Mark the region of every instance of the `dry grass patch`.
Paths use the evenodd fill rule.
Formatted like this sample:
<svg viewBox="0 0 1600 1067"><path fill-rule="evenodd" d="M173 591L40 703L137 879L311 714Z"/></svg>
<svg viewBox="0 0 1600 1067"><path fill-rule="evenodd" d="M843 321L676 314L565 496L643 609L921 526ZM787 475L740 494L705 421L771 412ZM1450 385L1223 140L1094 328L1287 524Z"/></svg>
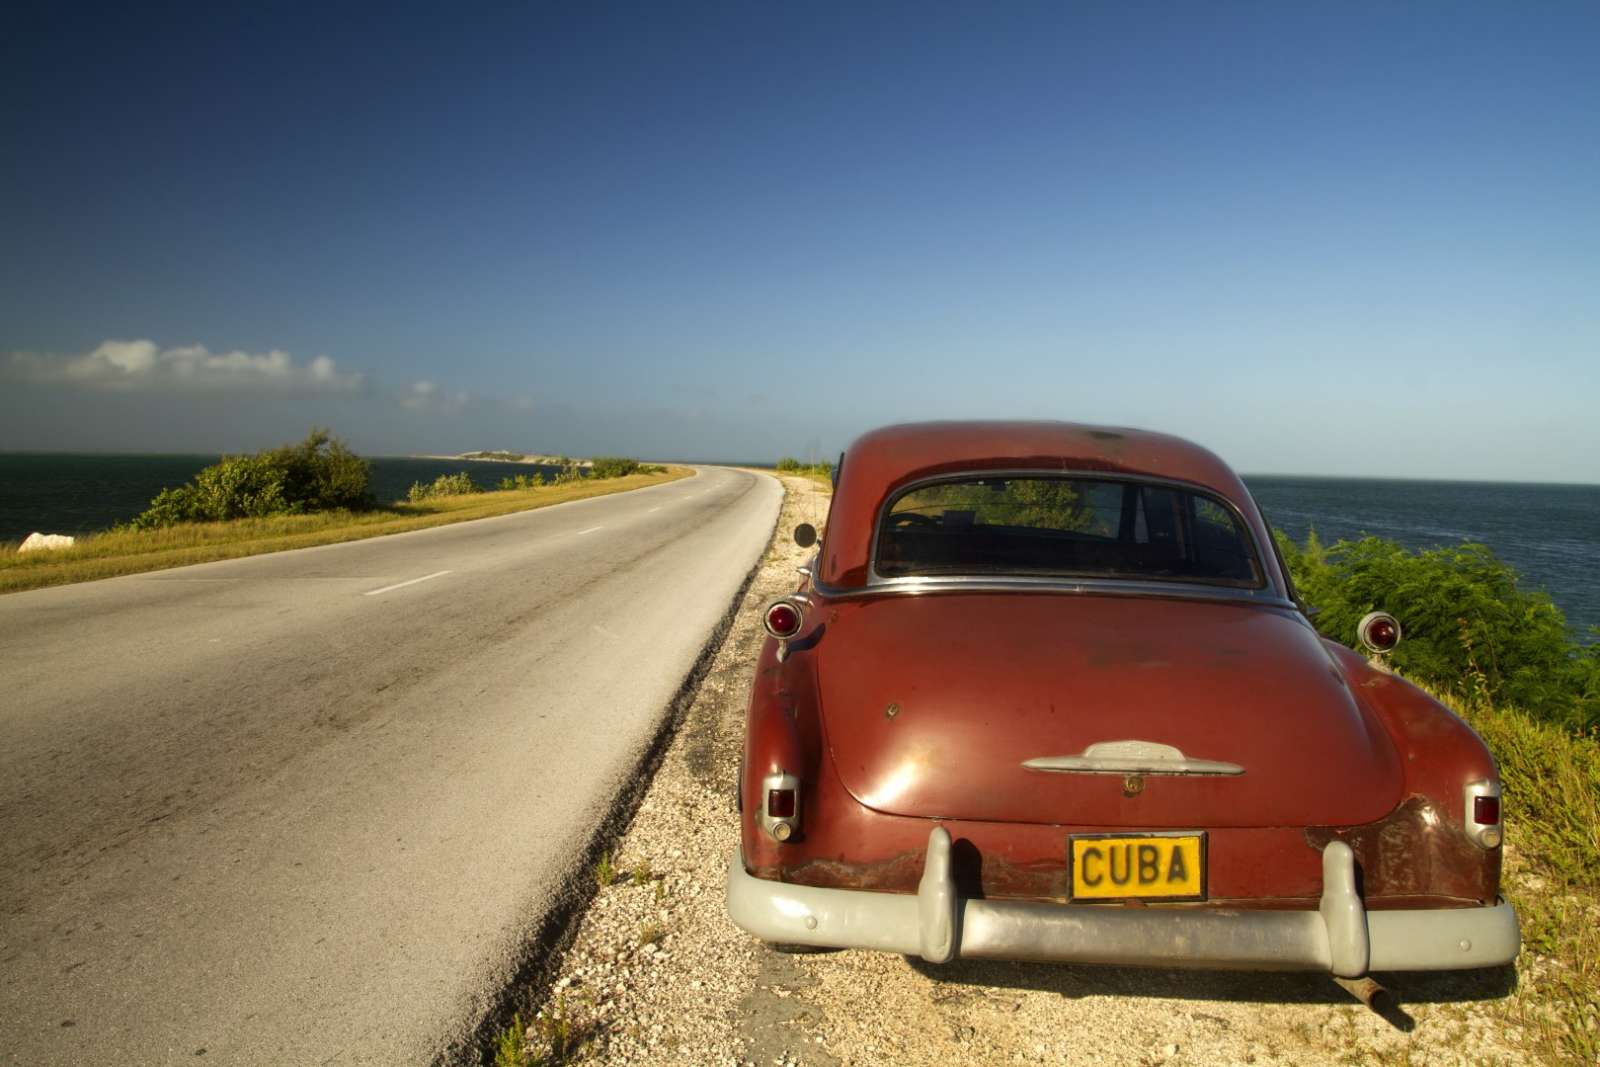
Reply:
<svg viewBox="0 0 1600 1067"><path fill-rule="evenodd" d="M363 539L523 511L672 481L693 473L687 468L673 467L661 473L429 499L418 503L397 503L366 512L341 511L178 525L153 531L117 530L85 537L69 549L18 553L16 543L0 543L0 594L286 550Z"/></svg>
<svg viewBox="0 0 1600 1067"><path fill-rule="evenodd" d="M1505 793L1506 855L1503 892L1519 913L1524 950L1518 964L1519 988L1506 1006L1509 1016L1522 1025L1542 1062L1600 1063L1600 738L1575 734L1512 709L1468 705L1443 696L1481 735L1496 757Z"/></svg>

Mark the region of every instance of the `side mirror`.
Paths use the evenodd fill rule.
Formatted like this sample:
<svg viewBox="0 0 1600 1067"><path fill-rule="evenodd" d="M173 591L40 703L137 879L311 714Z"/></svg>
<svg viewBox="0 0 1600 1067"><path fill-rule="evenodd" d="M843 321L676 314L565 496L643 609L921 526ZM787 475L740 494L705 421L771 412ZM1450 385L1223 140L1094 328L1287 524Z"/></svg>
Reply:
<svg viewBox="0 0 1600 1067"><path fill-rule="evenodd" d="M808 548L817 542L817 532L814 526L808 523L801 523L795 529L793 534L795 542L802 548Z"/></svg>

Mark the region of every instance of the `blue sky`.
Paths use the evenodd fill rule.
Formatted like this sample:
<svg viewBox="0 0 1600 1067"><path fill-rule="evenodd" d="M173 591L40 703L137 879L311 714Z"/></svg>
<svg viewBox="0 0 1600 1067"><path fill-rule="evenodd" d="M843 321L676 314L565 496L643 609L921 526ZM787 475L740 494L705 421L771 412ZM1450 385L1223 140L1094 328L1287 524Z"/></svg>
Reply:
<svg viewBox="0 0 1600 1067"><path fill-rule="evenodd" d="M0 448L226 450L273 444L322 421L373 454L499 447L734 459L834 453L870 426L924 417L1044 417L1143 426L1199 439L1243 471L1600 481L1600 5L1419 5L890 5L388 6L121 7L23 5L0 43Z"/></svg>

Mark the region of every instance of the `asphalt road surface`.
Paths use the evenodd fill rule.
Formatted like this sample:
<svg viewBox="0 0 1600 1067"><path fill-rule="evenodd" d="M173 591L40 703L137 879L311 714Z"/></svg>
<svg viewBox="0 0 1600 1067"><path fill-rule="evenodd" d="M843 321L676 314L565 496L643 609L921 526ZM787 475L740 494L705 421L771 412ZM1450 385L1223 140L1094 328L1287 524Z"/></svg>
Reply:
<svg viewBox="0 0 1600 1067"><path fill-rule="evenodd" d="M506 979L534 924L641 753L713 628L768 541L782 495L776 480L710 467L695 477L638 491L426 531L0 597L0 1063L425 1063L464 1034Z"/></svg>

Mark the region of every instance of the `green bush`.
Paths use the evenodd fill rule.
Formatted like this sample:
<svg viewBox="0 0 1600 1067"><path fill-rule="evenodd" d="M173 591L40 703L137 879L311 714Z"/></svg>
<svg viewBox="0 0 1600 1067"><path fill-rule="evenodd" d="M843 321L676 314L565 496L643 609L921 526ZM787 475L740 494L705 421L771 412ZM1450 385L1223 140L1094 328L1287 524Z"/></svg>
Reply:
<svg viewBox="0 0 1600 1067"><path fill-rule="evenodd" d="M545 479L542 472L536 472L532 475L520 474L513 476L506 476L501 479L498 487L500 491L527 490L545 485Z"/></svg>
<svg viewBox="0 0 1600 1067"><path fill-rule="evenodd" d="M431 483L415 482L408 491L408 500L414 504L430 499L473 494L480 491L466 471L449 475L440 475Z"/></svg>
<svg viewBox="0 0 1600 1067"><path fill-rule="evenodd" d="M304 511L322 511L338 509L365 510L375 505L370 492L370 465L325 429L313 429L306 439L298 444L285 446L264 454L268 460L284 471L286 498Z"/></svg>
<svg viewBox="0 0 1600 1067"><path fill-rule="evenodd" d="M163 488L144 512L134 518L128 525L135 529L152 529L166 527L185 522L199 521L200 517L196 503L194 485Z"/></svg>
<svg viewBox="0 0 1600 1067"><path fill-rule="evenodd" d="M552 479L554 484L568 484L580 481L588 477L588 470L577 461L564 456L559 459L559 470Z"/></svg>
<svg viewBox="0 0 1600 1067"><path fill-rule="evenodd" d="M1373 536L1324 547L1312 532L1303 548L1277 533L1278 544L1302 599L1319 610L1314 619L1320 633L1357 648L1356 625L1371 610L1385 610L1400 619L1404 638L1391 657L1401 673L1474 702L1515 704L1548 721L1583 730L1600 727L1600 645L1573 641L1564 615L1545 592L1521 589L1516 571L1483 545L1470 543L1411 552L1395 542Z"/></svg>
<svg viewBox="0 0 1600 1067"><path fill-rule="evenodd" d="M784 457L777 461L776 468L779 472L816 475L827 477L831 477L834 464L825 462L806 464L792 457Z"/></svg>
<svg viewBox="0 0 1600 1067"><path fill-rule="evenodd" d="M129 524L136 529L152 529L184 523L345 509L356 510L371 508L370 465L324 429L313 429L304 441L249 455L223 457L222 461L199 472L190 484L161 490L149 507Z"/></svg>
<svg viewBox="0 0 1600 1067"><path fill-rule="evenodd" d="M638 461L630 458L618 457L595 457L591 462L590 472L592 477L601 479L621 477L638 472L640 468Z"/></svg>

